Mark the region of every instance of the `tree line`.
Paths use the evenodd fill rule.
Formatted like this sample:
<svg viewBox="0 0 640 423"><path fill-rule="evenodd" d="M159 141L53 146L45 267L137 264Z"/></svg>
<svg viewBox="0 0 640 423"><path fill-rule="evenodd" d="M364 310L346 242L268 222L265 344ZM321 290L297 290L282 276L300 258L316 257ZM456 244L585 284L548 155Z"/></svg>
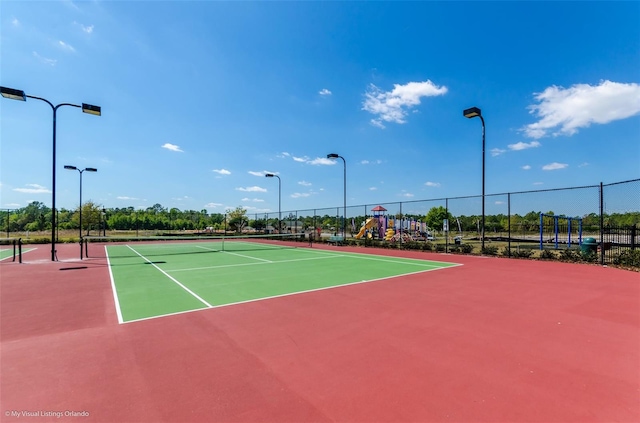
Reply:
<svg viewBox="0 0 640 423"><path fill-rule="evenodd" d="M136 230L171 231L225 231L241 232L249 228L259 231L281 231L307 230L315 228L338 232L344 223L348 232L358 231L361 225L369 216L350 217L343 223L341 216L298 216L290 212L280 220L276 217L261 216L257 214L250 216L245 208L239 206L224 213L210 213L205 210L181 210L177 208L166 208L159 204L143 209L136 209L132 207L106 209L93 202L89 201L82 205L82 232L86 235L97 234L104 230L132 231ZM0 231L5 233L30 231L34 232L51 230L51 209L37 200L24 207L13 210L0 210ZM391 216L396 219L406 219L424 222L433 230L441 231L444 219L448 219L450 231L474 232L480 230L481 215L454 216L441 206L430 208L426 215L397 214ZM527 233L539 231L540 223L540 211L532 211L524 215L514 214L510 216L503 214L485 215L485 232L511 231ZM636 225L640 223L640 212L604 214L603 219L604 225L617 227ZM58 230L79 229L80 221L79 209L71 210L62 208L58 210L56 218ZM592 230L600 227L600 214L592 213L582 216L573 216L582 219L583 228ZM554 215L553 211L547 211L546 215ZM543 224L547 227L549 218Z"/></svg>

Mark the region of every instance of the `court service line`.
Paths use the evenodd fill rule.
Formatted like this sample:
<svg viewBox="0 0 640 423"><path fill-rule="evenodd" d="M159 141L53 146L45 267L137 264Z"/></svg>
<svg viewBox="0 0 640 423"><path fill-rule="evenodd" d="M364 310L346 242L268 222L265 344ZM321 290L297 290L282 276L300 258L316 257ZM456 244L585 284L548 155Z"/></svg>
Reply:
<svg viewBox="0 0 640 423"><path fill-rule="evenodd" d="M130 246L131 245L126 246L135 253L142 258L149 264L150 264L166 276L175 283L181 287L190 294L204 304L209 308L214 307L199 296L194 292L181 283L176 279L171 276L166 272L157 266L156 264L149 260Z"/></svg>
<svg viewBox="0 0 640 423"><path fill-rule="evenodd" d="M227 251L222 251L225 253L238 256L241 257L271 263L272 261L264 259L248 256L236 253L229 252ZM206 249L204 250L213 251L218 251L220 250L212 249L207 247L201 246L197 246L197 248Z"/></svg>
<svg viewBox="0 0 640 423"><path fill-rule="evenodd" d="M243 263L224 265L209 266L201 267L180 269L168 270L167 273L201 270L214 269L234 267L251 266L260 265L264 265L267 263L258 262L260 263L253 262L251 263ZM321 260L333 258L329 256L325 256L321 257L314 257L298 259L294 259L277 261L268 261L269 264L275 264L284 263L305 261L314 260ZM252 256L248 258L253 258Z"/></svg>
<svg viewBox="0 0 640 423"><path fill-rule="evenodd" d="M347 254L343 253L339 254L328 252L321 251L317 251L318 254L322 254L333 257L351 257L360 259L384 262L396 264L404 264L421 266L428 267L444 267L439 265L430 263L440 263L448 265L461 265L457 263L442 262L427 260L416 259L410 258L397 258L401 260L384 259L380 257L387 257L385 256L372 255L368 255L357 253L353 253ZM430 264L424 263L426 262Z"/></svg>

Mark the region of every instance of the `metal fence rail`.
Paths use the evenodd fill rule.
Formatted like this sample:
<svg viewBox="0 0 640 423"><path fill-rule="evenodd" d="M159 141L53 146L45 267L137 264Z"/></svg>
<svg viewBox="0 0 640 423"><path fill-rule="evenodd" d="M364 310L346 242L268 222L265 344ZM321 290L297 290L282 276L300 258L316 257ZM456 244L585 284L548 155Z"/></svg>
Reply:
<svg viewBox="0 0 640 423"><path fill-rule="evenodd" d="M601 264L611 263L622 251L638 249L640 242L638 228L640 224L640 178L616 183L563 188L492 194L485 195L485 240L501 240L507 242L507 255L511 255L512 248L519 248L529 243L531 248L580 248L585 238L594 238L597 244L598 260ZM347 237L355 235L367 219L375 215L374 207L381 207L385 215L400 219L426 215L433 207L443 207L454 219L445 232L442 227L432 228L437 235L446 239L445 251L450 251L449 241L457 237L478 241L482 232L481 223L482 195L472 196L357 205L348 206L345 215L343 206L281 212L286 227L296 231L322 228L340 236L344 230ZM472 218L475 223L473 230L461 227L459 217ZM622 215L628 222L618 227L612 227L610 221ZM561 220L539 218L541 213L562 216ZM277 219L277 213L266 213L265 219ZM409 231L409 225L400 225L399 232ZM401 235L398 242L404 242Z"/></svg>

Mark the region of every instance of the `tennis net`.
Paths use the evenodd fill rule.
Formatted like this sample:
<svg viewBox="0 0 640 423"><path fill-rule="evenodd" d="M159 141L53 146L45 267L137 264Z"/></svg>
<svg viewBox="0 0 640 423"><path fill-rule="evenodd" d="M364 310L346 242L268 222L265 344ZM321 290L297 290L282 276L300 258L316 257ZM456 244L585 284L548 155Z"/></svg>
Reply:
<svg viewBox="0 0 640 423"><path fill-rule="evenodd" d="M14 263L17 257L20 264L22 262L22 247L23 243L21 238L4 238L0 240L0 260L4 260L11 257Z"/></svg>
<svg viewBox="0 0 640 423"><path fill-rule="evenodd" d="M125 236L92 236L84 237L85 256L89 258L106 258L106 246L119 246L124 248L109 248L109 257L157 256L184 254L208 254L222 252L234 252L294 248L308 246L309 242L303 233L293 234L246 235L230 236L149 236L145 237Z"/></svg>

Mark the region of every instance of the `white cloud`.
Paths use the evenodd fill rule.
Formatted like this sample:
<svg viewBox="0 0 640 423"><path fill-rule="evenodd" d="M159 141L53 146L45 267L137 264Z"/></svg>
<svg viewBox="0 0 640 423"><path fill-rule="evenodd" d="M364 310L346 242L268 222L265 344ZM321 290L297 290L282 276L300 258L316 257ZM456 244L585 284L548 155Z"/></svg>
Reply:
<svg viewBox="0 0 640 423"><path fill-rule="evenodd" d="M293 160L297 162L303 162L303 163L308 161L308 157L297 157L293 156Z"/></svg>
<svg viewBox="0 0 640 423"><path fill-rule="evenodd" d="M236 190L246 192L267 192L267 189L256 186L252 186L254 187L242 187L236 188Z"/></svg>
<svg viewBox="0 0 640 423"><path fill-rule="evenodd" d="M93 33L94 25L91 25L87 26L80 23L74 21L74 24L80 26L81 30L86 33L89 34Z"/></svg>
<svg viewBox="0 0 640 423"><path fill-rule="evenodd" d="M308 197L311 195L308 193L293 193L295 194L291 194L291 198L299 198L304 197Z"/></svg>
<svg viewBox="0 0 640 423"><path fill-rule="evenodd" d="M51 193L51 190L48 189L43 186L36 184L26 184L27 188L14 188L13 191L24 193L35 194L42 194Z"/></svg>
<svg viewBox="0 0 640 423"><path fill-rule="evenodd" d="M322 157L308 161L307 163L313 165L335 165L336 161L335 160Z"/></svg>
<svg viewBox="0 0 640 423"><path fill-rule="evenodd" d="M298 184L304 186L311 186L312 184L313 183L307 182L303 180L304 181L299 181Z"/></svg>
<svg viewBox="0 0 640 423"><path fill-rule="evenodd" d="M382 164L382 160L378 159L378 160L371 161L367 160L363 160L359 163L363 165L372 164Z"/></svg>
<svg viewBox="0 0 640 423"><path fill-rule="evenodd" d="M640 113L640 85L636 83L617 83L606 80L595 86L584 84L576 84L567 89L556 86L547 87L542 93L535 93L534 98L540 103L529 106L530 113L539 118L538 122L527 125L522 129L528 137L538 139L546 136L550 131L554 136L561 135L573 135L581 128L589 127L592 123L605 124L613 121L627 118Z"/></svg>
<svg viewBox="0 0 640 423"><path fill-rule="evenodd" d="M160 147L167 149L171 151L178 152L183 152L178 145L175 145L170 143L166 143Z"/></svg>
<svg viewBox="0 0 640 423"><path fill-rule="evenodd" d="M435 182L431 182L429 181L424 184L424 185L430 187L440 187L441 185L442 184Z"/></svg>
<svg viewBox="0 0 640 423"><path fill-rule="evenodd" d="M57 60L53 59L49 59L41 56L36 52L35 51L32 53L35 58L36 58L44 64L52 66L55 66L57 62Z"/></svg>
<svg viewBox="0 0 640 423"><path fill-rule="evenodd" d="M332 95L332 92L329 90L325 88L323 88L320 92L319 90L319 94L323 96L328 96Z"/></svg>
<svg viewBox="0 0 640 423"><path fill-rule="evenodd" d="M231 172L225 169L213 169L212 171L221 175L230 175L231 173Z"/></svg>
<svg viewBox="0 0 640 423"><path fill-rule="evenodd" d="M586 167L590 165L588 162L584 162L579 165L577 166L581 168L583 167Z"/></svg>
<svg viewBox="0 0 640 423"><path fill-rule="evenodd" d="M244 202L265 202L263 201L265 200L256 198L252 199L248 198L244 198L240 200Z"/></svg>
<svg viewBox="0 0 640 423"><path fill-rule="evenodd" d="M506 152L506 150L497 148L494 148L490 150L491 156L495 157L496 156L500 155Z"/></svg>
<svg viewBox="0 0 640 423"><path fill-rule="evenodd" d="M542 185L545 183L541 182L534 182L533 185Z"/></svg>
<svg viewBox="0 0 640 423"><path fill-rule="evenodd" d="M205 204L204 208L215 208L223 206L223 204L210 202L210 203Z"/></svg>
<svg viewBox="0 0 640 423"><path fill-rule="evenodd" d="M526 165L522 166L522 169L525 170L530 170L531 168L531 166L529 165Z"/></svg>
<svg viewBox="0 0 640 423"><path fill-rule="evenodd" d="M382 128L384 128L383 121L401 124L406 123L407 110L420 104L422 97L429 97L433 96L444 95L448 89L444 86L438 87L429 80L422 82L410 82L404 85L395 84L392 91L384 92L372 83L365 93L365 99L361 109L378 116L370 121L372 125Z"/></svg>
<svg viewBox="0 0 640 423"><path fill-rule="evenodd" d="M514 144L510 144L509 143L508 148L513 151L518 151L531 148L536 148L541 146L541 144L537 141L533 141L529 143L519 142Z"/></svg>
<svg viewBox="0 0 640 423"><path fill-rule="evenodd" d="M377 187L370 187L369 189L370 191L374 191L378 189Z"/></svg>
<svg viewBox="0 0 640 423"><path fill-rule="evenodd" d="M411 198L414 197L414 194L408 193L404 193L400 195L403 197Z"/></svg>
<svg viewBox="0 0 640 423"><path fill-rule="evenodd" d="M138 200L138 198L125 196L117 196L116 198L119 200Z"/></svg>
<svg viewBox="0 0 640 423"><path fill-rule="evenodd" d="M11 23L12 25L17 27L20 26L20 22L17 18L13 17L12 16Z"/></svg>
<svg viewBox="0 0 640 423"><path fill-rule="evenodd" d="M249 171L247 172L250 174L256 176L264 177L264 176L266 172Z"/></svg>
<svg viewBox="0 0 640 423"><path fill-rule="evenodd" d="M59 40L58 43L59 47L60 47L64 50L72 52L74 52L76 51L74 47L68 44L63 41Z"/></svg>
<svg viewBox="0 0 640 423"><path fill-rule="evenodd" d="M569 164L557 163L559 162L554 162L543 166L542 169L543 170L556 170L563 169L569 166L567 165Z"/></svg>
<svg viewBox="0 0 640 423"><path fill-rule="evenodd" d="M495 201L494 204L499 205L506 204L506 202L502 201Z"/></svg>

